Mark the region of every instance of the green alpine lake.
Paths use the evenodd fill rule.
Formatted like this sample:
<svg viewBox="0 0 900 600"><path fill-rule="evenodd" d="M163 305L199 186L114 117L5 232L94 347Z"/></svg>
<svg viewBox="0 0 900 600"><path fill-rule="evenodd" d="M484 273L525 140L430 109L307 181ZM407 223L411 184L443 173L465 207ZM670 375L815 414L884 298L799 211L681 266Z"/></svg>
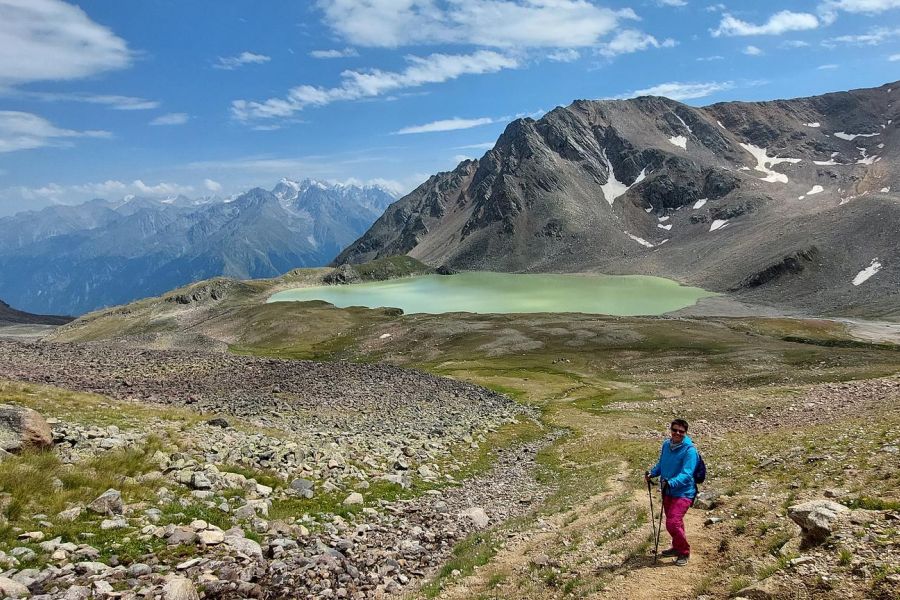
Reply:
<svg viewBox="0 0 900 600"><path fill-rule="evenodd" d="M515 274L488 272L468 272L448 276L429 275L366 283L298 288L279 292L269 297L268 302L323 300L340 308L353 306L401 308L405 313L428 313L435 314L453 312L490 313L532 313L545 312L560 313L571 312L625 316L658 315L696 304L699 299L716 295L700 288L683 286L674 281L657 277L630 275L626 276L551 274Z"/></svg>

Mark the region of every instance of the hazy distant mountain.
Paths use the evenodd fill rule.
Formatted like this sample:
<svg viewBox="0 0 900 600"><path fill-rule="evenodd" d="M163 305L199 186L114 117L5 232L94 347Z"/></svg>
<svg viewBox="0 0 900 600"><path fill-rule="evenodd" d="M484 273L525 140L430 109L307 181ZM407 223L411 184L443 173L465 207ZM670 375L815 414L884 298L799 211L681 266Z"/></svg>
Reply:
<svg viewBox="0 0 900 600"><path fill-rule="evenodd" d="M370 225L396 197L380 187L330 185L312 181L295 182L283 179L271 192L255 188L230 201L214 198L194 200L182 197L165 200L131 197L118 201L95 200L78 206L55 206L0 219L0 297L25 310L42 313L75 314L160 293L189 282L220 275L242 278L271 277L295 268L324 265Z"/></svg>
<svg viewBox="0 0 900 600"><path fill-rule="evenodd" d="M591 271L661 275L735 294L747 300L816 310L900 315L900 182L898 129L900 82L884 86L801 99L751 103L728 102L697 109L659 96L620 101L577 101L565 108L557 108L538 120L514 120L481 160L462 162L454 171L437 174L389 208L371 229L333 262L361 262L388 255L407 254L433 266L506 271Z"/></svg>

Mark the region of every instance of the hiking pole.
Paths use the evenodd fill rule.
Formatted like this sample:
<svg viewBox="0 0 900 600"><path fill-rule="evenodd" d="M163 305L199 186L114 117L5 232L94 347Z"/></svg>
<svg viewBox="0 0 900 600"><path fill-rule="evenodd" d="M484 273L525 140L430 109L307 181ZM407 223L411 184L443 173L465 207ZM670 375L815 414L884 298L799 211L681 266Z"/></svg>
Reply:
<svg viewBox="0 0 900 600"><path fill-rule="evenodd" d="M664 501L665 491L668 485L667 481L661 478L661 489L662 505L660 510L659 519L659 523L656 532L656 537L654 555L654 563L656 563L658 555L658 549L661 532L662 523L662 519L664 511Z"/></svg>
<svg viewBox="0 0 900 600"><path fill-rule="evenodd" d="M652 538L650 539L658 538L656 530L656 518L653 506L652 489L652 480L648 477L647 482L648 493L650 502L650 509L651 513L650 518L650 522L652 530ZM656 562L656 553L654 556L654 562Z"/></svg>

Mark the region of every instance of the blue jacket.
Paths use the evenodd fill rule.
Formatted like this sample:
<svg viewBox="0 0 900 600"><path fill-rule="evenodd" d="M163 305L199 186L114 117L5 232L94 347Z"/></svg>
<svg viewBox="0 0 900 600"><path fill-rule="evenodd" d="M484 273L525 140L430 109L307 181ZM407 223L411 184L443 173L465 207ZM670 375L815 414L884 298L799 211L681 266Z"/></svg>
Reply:
<svg viewBox="0 0 900 600"><path fill-rule="evenodd" d="M685 435L683 444L673 452L670 447L670 439L663 442L659 459L650 472L651 477L659 476L668 481L668 488L665 495L676 497L695 498L697 491L693 477L694 471L697 464L699 455L690 437Z"/></svg>

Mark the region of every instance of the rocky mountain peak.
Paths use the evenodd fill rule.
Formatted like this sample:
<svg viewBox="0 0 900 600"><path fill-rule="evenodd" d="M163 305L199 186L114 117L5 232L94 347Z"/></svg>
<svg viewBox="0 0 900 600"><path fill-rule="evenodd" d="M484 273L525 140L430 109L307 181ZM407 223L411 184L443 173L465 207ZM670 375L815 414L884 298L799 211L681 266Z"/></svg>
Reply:
<svg viewBox="0 0 900 600"><path fill-rule="evenodd" d="M804 302L833 307L856 298L879 298L900 282L900 268L884 269L863 288L851 284L855 275L875 258L900 257L888 231L900 224L898 201L897 128L898 110L891 96L895 85L772 102L728 102L697 108L653 95L626 100L577 100L538 119L518 118L507 126L492 149L477 161L466 161L451 171L437 174L389 208L368 233L341 253L334 263L359 262L403 252L434 266L445 265L458 269L562 271L597 270L610 273L653 273L725 291L751 280L814 244L820 251L801 273L776 269L780 277L745 292L749 298L765 300L790 288ZM831 277L815 267L819 264L840 265ZM823 284L835 291L826 295L812 291ZM858 231L862 237L849 248L847 243Z"/></svg>

